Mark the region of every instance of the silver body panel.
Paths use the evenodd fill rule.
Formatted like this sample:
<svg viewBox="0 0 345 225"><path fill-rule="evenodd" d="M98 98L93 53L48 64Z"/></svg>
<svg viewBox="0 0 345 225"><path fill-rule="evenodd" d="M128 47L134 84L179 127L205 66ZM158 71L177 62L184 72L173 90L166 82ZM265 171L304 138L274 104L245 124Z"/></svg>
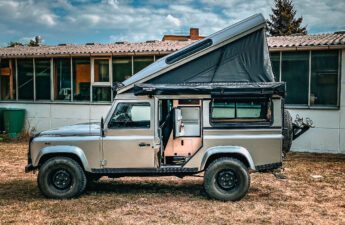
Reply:
<svg viewBox="0 0 345 225"><path fill-rule="evenodd" d="M104 138L100 134L100 125L95 123L89 124L80 124L43 132L31 142L31 156L34 168L39 165L39 161L45 154L54 154L69 153L78 156L86 171L91 171L92 169L113 168L157 168L159 165L155 156L160 148L158 126L158 113L157 100L169 98L166 96L140 97L129 94L120 95L119 94L116 98L105 120ZM238 128L215 128L210 125L209 118L209 99L203 100L202 113L202 147L182 166L186 168L198 168L198 172L204 170L205 163L209 157L215 154L225 153L229 154L236 153L243 155L247 160L251 169L255 170L257 166L272 164L281 162L282 148L282 122L281 99L277 97L272 100L273 106L273 121L269 128L252 128L248 127ZM110 129L106 127L116 107L120 102L145 102L150 103L150 128L144 129ZM188 98L204 98L209 96L188 96ZM140 143L149 144L140 148ZM187 96L181 96L182 100Z"/></svg>
<svg viewBox="0 0 345 225"><path fill-rule="evenodd" d="M40 161L39 161L44 155L49 154L57 155L62 154L72 154L77 155L83 164L84 169L89 168L100 168L101 152L101 139L100 135L96 136L41 136L34 138L30 145L31 153L31 157L33 162L33 166L37 167ZM85 155L86 160L83 159Z"/></svg>
<svg viewBox="0 0 345 225"><path fill-rule="evenodd" d="M116 129L105 128L105 137L103 137L103 160L107 160L104 168L154 168L154 158L155 149L153 148L154 144L154 100L148 98L139 100L120 100L115 101L106 120L106 124L108 124L115 109L118 104L123 102L128 103L132 102L135 103L150 103L150 115L151 119L150 124L150 128L144 129L130 129L126 128ZM139 146L140 142L145 144L148 146Z"/></svg>

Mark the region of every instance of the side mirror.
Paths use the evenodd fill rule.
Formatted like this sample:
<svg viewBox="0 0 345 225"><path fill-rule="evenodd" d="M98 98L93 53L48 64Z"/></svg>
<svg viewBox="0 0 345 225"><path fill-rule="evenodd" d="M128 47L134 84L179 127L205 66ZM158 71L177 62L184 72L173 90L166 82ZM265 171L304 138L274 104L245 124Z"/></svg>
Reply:
<svg viewBox="0 0 345 225"><path fill-rule="evenodd" d="M101 124L100 127L101 129L100 128L101 135L103 138L104 136L104 120L102 116L101 120Z"/></svg>

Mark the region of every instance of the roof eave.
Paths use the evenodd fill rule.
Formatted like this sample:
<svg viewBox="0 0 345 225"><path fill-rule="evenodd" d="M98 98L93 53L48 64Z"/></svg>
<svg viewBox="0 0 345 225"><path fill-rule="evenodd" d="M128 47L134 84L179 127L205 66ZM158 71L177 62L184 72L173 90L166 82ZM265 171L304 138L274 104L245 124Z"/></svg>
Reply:
<svg viewBox="0 0 345 225"><path fill-rule="evenodd" d="M345 45L316 45L314 46L298 46L280 47L269 47L269 49L271 52L282 51L295 51L312 50L321 50L338 49L345 49Z"/></svg>

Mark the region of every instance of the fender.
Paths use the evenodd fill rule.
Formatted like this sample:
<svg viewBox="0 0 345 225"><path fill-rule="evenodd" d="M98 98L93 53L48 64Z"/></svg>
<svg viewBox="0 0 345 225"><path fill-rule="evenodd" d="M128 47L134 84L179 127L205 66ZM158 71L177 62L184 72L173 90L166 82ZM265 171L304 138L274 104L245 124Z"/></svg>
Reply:
<svg viewBox="0 0 345 225"><path fill-rule="evenodd" d="M206 163L210 156L217 154L229 154L233 153L240 154L247 159L250 169L255 170L255 165L253 160L248 150L243 147L239 146L215 146L217 147L212 147L207 150L206 151L202 160L200 169L202 170L206 169L205 168Z"/></svg>
<svg viewBox="0 0 345 225"><path fill-rule="evenodd" d="M91 168L90 167L87 159L82 149L76 146L60 145L56 145L58 146L50 146L42 148L38 154L34 163L33 166L37 167L40 160L44 155L58 153L64 153L73 154L77 156L80 160L86 172L91 172Z"/></svg>

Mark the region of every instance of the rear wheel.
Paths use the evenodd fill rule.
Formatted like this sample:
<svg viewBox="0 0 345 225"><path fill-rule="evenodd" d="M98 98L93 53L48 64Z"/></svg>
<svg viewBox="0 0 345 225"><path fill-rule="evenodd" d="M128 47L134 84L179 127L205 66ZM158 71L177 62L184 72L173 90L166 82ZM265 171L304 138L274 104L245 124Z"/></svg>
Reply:
<svg viewBox="0 0 345 225"><path fill-rule="evenodd" d="M84 191L86 184L87 180L84 172L80 165L74 160L70 158L66 157L54 157L45 162L40 168L38 176L38 185L40 190L45 196L49 198L53 198L62 199L75 197L79 195Z"/></svg>
<svg viewBox="0 0 345 225"><path fill-rule="evenodd" d="M205 172L204 181L204 186L205 190L210 197L213 198L224 201L236 201L242 199L247 193L249 189L250 185L250 176L247 167L240 161L236 159L227 157L222 157L212 162L207 168Z"/></svg>

